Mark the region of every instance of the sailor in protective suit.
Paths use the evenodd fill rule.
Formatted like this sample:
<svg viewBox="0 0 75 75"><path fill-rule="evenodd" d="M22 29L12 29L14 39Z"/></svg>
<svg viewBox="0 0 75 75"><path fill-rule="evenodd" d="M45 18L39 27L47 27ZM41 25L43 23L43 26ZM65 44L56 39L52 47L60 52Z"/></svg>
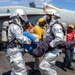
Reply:
<svg viewBox="0 0 75 75"><path fill-rule="evenodd" d="M59 14L56 10L52 9L47 11L46 13L51 15L49 15L49 17L48 17L48 15L46 17L48 17L50 21L49 26L46 32L45 32L45 34L44 34L44 39L46 36L53 36L55 38L52 40L49 45L50 45L50 47L52 47L52 49L49 50L46 54L44 58L40 64L39 67L40 67L40 70L42 75L57 75L56 68L55 68L55 63L57 59L59 54L59 48L58 47L55 47L61 43L61 41L63 41L64 40L64 33L63 33L63 28L61 27L61 25L59 25L58 23L55 23L58 22L59 17L60 18ZM50 27L53 27L50 29ZM49 17L50 17L50 18ZM52 26L53 25L53 26Z"/></svg>
<svg viewBox="0 0 75 75"><path fill-rule="evenodd" d="M22 51L23 51L21 47L21 44L26 44L24 43L29 44L31 43L31 40L28 38L24 36L23 35L23 31L22 26L24 22L24 25L27 20L27 16L26 16L24 11L21 9L16 9L13 13L12 12L10 18L12 19L8 22L10 23L8 30L8 41L7 56L11 66L11 75L27 75L27 73L25 65L25 60L23 58Z"/></svg>

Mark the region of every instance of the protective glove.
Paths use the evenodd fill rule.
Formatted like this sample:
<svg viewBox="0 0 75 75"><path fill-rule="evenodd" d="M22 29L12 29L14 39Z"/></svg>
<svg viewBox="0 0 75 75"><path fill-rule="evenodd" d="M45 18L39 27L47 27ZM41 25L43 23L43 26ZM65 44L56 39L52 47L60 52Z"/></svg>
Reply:
<svg viewBox="0 0 75 75"><path fill-rule="evenodd" d="M25 43L27 44L31 44L32 40L31 42L31 39L25 36L25 41L26 39Z"/></svg>

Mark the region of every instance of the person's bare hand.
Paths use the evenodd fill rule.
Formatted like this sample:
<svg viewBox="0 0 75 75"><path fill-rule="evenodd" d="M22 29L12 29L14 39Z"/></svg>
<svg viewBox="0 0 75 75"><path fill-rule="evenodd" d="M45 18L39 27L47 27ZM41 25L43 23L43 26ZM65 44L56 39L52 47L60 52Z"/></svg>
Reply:
<svg viewBox="0 0 75 75"><path fill-rule="evenodd" d="M36 38L35 42L39 42L39 38Z"/></svg>

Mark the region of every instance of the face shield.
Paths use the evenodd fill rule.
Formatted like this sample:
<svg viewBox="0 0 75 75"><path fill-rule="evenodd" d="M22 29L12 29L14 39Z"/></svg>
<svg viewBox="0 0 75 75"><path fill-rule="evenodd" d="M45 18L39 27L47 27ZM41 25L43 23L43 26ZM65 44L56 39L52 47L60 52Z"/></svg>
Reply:
<svg viewBox="0 0 75 75"><path fill-rule="evenodd" d="M10 18L12 18L12 19L17 17L18 21L20 21L21 24L24 25L28 22L28 19L26 14L23 9L16 9L15 11L11 13Z"/></svg>
<svg viewBox="0 0 75 75"><path fill-rule="evenodd" d="M28 21L28 19L26 15L19 15L19 18L22 25L23 27Z"/></svg>
<svg viewBox="0 0 75 75"><path fill-rule="evenodd" d="M52 15L47 14L46 17L46 22L49 24L51 20Z"/></svg>

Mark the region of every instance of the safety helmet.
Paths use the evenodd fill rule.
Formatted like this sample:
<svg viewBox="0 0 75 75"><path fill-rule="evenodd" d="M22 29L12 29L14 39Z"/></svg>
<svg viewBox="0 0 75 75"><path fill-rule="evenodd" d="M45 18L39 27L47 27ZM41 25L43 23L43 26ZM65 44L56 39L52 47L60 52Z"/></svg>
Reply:
<svg viewBox="0 0 75 75"><path fill-rule="evenodd" d="M16 9L15 11L11 13L10 18L11 18L18 15L25 15L25 13L23 9Z"/></svg>
<svg viewBox="0 0 75 75"><path fill-rule="evenodd" d="M70 24L67 26L71 28L74 29L74 25L73 24Z"/></svg>
<svg viewBox="0 0 75 75"><path fill-rule="evenodd" d="M44 10L46 14L48 14L56 16L56 17L60 18L59 12L57 10L53 9L46 9Z"/></svg>
<svg viewBox="0 0 75 75"><path fill-rule="evenodd" d="M40 18L38 21L38 23L44 22L46 20L44 18Z"/></svg>

